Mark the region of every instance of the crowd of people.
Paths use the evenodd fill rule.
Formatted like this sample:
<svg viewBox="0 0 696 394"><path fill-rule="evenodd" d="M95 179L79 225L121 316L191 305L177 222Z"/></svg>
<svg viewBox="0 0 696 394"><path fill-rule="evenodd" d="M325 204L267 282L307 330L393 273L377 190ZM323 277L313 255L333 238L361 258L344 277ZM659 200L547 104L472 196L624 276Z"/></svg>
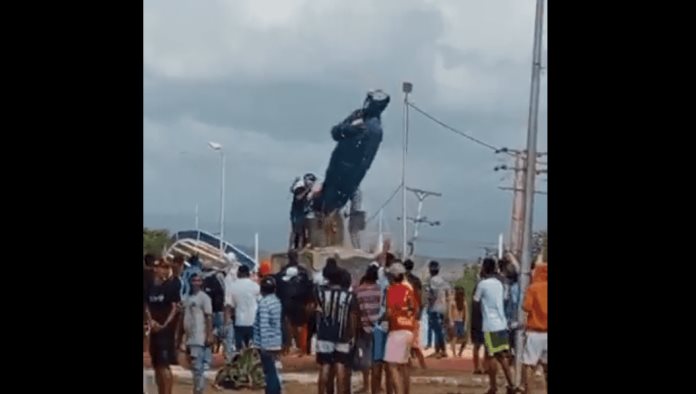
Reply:
<svg viewBox="0 0 696 394"><path fill-rule="evenodd" d="M512 295L515 288L516 262L513 257L503 259L485 258L481 264L480 279L474 288L471 309L467 304L464 287L450 285L440 274L439 264L433 261L428 264L429 278L423 281L413 273L413 260L401 261L389 252L387 243L385 248L366 269L361 278L354 278L331 257L319 275L314 275L299 263L295 250L288 252L288 263L275 274L264 263L255 274L247 266L241 265L235 274L204 269L195 256L184 266L184 257L176 257L172 260L146 255L144 314L146 336L159 394L172 394L172 376L170 365L178 364L177 353L184 352L193 375L194 394L202 394L206 386L205 371L211 367L213 348L218 344L223 347L226 362L230 363L234 354L244 349L254 348L261 360L267 394L276 394L283 391L278 369L281 355L293 352L300 357L315 353L319 371L317 386L319 394L347 394L351 392L351 374L360 370L363 386L361 392L396 394L410 393L411 360L426 368L424 351L434 343L435 357L448 357L446 344L450 342L453 356L461 356L467 342L467 318L471 317L470 336L474 346L475 374L488 374L490 386L487 393L497 393L496 376L500 368L507 382L506 393L528 392L528 373L541 363L545 374L547 362L547 309L546 264L540 264L534 270L533 279L523 299L523 309L527 314L526 338L522 360L525 366L522 387L516 387L513 381L512 358L515 302L522 297ZM420 345L420 317L428 317L428 344L424 350ZM484 347L484 364L480 362L479 351Z"/></svg>

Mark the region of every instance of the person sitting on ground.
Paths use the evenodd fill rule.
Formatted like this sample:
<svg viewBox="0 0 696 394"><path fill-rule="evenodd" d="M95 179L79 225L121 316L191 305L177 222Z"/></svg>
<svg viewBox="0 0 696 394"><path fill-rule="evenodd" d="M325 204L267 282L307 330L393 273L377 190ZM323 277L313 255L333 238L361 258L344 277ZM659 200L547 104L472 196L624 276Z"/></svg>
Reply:
<svg viewBox="0 0 696 394"><path fill-rule="evenodd" d="M260 356L265 379L265 394L281 394L281 381L277 370L276 365L282 346L281 318L282 306L279 299L275 295L276 288L275 279L271 276L266 276L261 279L260 283L261 299L258 304L258 308L254 326L254 343L260 348Z"/></svg>
<svg viewBox="0 0 696 394"><path fill-rule="evenodd" d="M496 377L498 363L502 368L507 384L507 394L516 394L519 390L513 383L509 362L509 350L510 352L508 325L505 315L503 303L504 293L503 285L498 278L496 270L496 261L492 258L488 257L483 260L481 271L482 280L478 285L473 300L481 303L483 322L482 326L486 350L485 354L490 387L487 394L497 393Z"/></svg>
<svg viewBox="0 0 696 394"><path fill-rule="evenodd" d="M543 369L548 391L548 278L547 264L538 264L534 270L532 282L527 289L524 299L523 310L527 313L526 340L522 356L522 362L525 366L523 376L523 382L526 393L530 393L529 386L529 374L540 362Z"/></svg>
<svg viewBox="0 0 696 394"><path fill-rule="evenodd" d="M419 308L419 303L411 286L405 280L406 268L399 262L395 262L388 268L393 283L388 287L386 295L386 317L388 322L389 330L386 343L384 359L390 371L391 383L395 394L403 394L410 392L410 374L408 368L408 363L410 355L410 349L413 343L416 315Z"/></svg>
<svg viewBox="0 0 696 394"><path fill-rule="evenodd" d="M213 311L211 298L202 290L203 280L199 274L194 274L191 278L191 293L183 302L184 306L183 321L187 339L186 343L187 349L187 354L193 375L193 394L204 394L206 382L205 371L205 366L207 355L212 344L213 338L213 325L212 321Z"/></svg>

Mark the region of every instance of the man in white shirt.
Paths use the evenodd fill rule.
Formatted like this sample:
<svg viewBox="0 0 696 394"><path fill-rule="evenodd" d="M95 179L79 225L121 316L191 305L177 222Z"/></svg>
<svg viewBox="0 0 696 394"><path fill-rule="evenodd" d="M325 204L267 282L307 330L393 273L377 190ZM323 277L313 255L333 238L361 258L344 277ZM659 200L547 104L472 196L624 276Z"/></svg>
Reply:
<svg viewBox="0 0 696 394"><path fill-rule="evenodd" d="M237 279L229 294L230 296L228 301L230 306L234 311L234 332L236 347L238 351L245 347L249 346L253 338L253 327L256 316L258 299L260 296L260 288L258 284L250 279L250 268L242 264L238 269L237 274Z"/></svg>
<svg viewBox="0 0 696 394"><path fill-rule="evenodd" d="M439 274L440 270L440 264L436 261L431 261L429 265L430 279L427 286L428 301L428 320L429 330L432 329L435 337L435 353L437 358L447 357L446 349L445 326L445 319L448 314L450 286Z"/></svg>
<svg viewBox="0 0 696 394"><path fill-rule="evenodd" d="M496 384L497 364L501 364L507 383L507 394L517 394L518 390L514 385L510 369L508 353L510 349L508 327L504 306L504 288L502 282L496 277L496 261L492 258L485 258L482 263L481 274L482 279L478 284L473 298L474 302L480 302L482 317L482 330L484 335L485 349L485 360L489 377L489 393L494 393L497 389Z"/></svg>

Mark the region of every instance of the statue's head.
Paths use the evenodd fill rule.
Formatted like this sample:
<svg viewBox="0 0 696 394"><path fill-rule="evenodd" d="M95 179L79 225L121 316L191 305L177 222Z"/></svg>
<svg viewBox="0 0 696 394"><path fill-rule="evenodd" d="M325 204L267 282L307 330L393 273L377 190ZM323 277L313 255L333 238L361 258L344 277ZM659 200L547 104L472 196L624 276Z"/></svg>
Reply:
<svg viewBox="0 0 696 394"><path fill-rule="evenodd" d="M363 109L362 109L364 118L379 117L389 104L390 100L390 96L381 90L377 89L378 90L372 90L368 92L363 104Z"/></svg>

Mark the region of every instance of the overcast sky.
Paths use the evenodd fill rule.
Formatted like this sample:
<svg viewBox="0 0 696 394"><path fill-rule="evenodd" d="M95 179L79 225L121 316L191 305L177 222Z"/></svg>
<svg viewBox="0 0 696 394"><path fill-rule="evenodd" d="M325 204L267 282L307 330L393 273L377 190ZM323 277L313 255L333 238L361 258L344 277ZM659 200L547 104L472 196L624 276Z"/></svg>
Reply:
<svg viewBox="0 0 696 394"><path fill-rule="evenodd" d="M329 132L331 127L361 105L367 89L381 88L392 95L392 102L383 115L384 140L374 162L362 184L365 208L370 216L400 183L402 98L401 81L413 82L412 101L434 116L493 145L523 148L526 142L535 0L144 0L144 162L144 225L179 230L194 227L194 209L198 203L201 227L217 232L219 209L219 157L207 147L207 140L222 143L227 156L226 239L234 243L252 245L254 232L260 232L261 248L275 251L287 246L289 224L290 184L294 177L310 171L323 177L333 145ZM492 170L504 158L411 112L407 185L442 192L443 197L426 199L424 214L443 225L422 228L418 252L439 256L468 257L479 255L481 242L495 243L498 233L509 231L512 194L497 187L511 185L511 177ZM546 151L546 73L542 77L539 150ZM386 229L400 234L397 220L401 201L399 196L385 209ZM546 196L536 196L535 228L546 228ZM409 215L415 215L416 198L408 195ZM376 232L376 223L370 223L368 231ZM539 179L538 188L545 189L546 183Z"/></svg>

